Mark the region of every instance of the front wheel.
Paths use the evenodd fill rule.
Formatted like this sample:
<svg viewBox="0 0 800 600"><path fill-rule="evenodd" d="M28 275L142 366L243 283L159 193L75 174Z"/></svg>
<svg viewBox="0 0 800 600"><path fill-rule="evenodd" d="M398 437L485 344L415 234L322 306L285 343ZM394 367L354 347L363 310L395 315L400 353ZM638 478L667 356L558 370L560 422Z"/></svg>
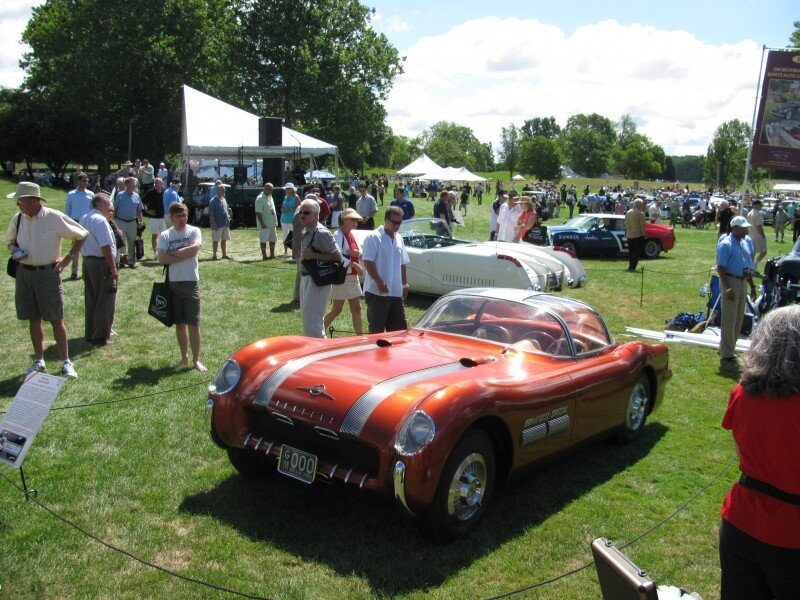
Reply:
<svg viewBox="0 0 800 600"><path fill-rule="evenodd" d="M475 529L483 517L490 502L495 482L495 450L489 436L481 430L470 430L465 433L453 449L445 465L432 502L422 517L421 526L423 535L439 543L447 543L466 536Z"/></svg>
<svg viewBox="0 0 800 600"><path fill-rule="evenodd" d="M272 461L265 456L249 449L234 447L228 447L227 452L230 462L240 474L249 479L265 479L273 472L274 468Z"/></svg>
<svg viewBox="0 0 800 600"><path fill-rule="evenodd" d="M661 252L661 245L659 241L655 240L647 240L645 244L644 250L644 254L647 259L657 259Z"/></svg>
<svg viewBox="0 0 800 600"><path fill-rule="evenodd" d="M642 373L631 391L625 413L625 419L619 434L618 439L621 444L627 444L632 442L640 436L644 428L648 411L650 407L651 394L650 383L646 375Z"/></svg>

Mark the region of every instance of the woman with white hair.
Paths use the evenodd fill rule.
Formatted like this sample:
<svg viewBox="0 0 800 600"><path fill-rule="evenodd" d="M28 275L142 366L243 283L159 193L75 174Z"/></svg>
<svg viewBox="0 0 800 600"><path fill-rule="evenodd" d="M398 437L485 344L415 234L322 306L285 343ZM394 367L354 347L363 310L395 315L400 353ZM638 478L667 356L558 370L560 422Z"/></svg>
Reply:
<svg viewBox="0 0 800 600"><path fill-rule="evenodd" d="M741 378L732 391L722 426L732 432L742 474L725 499L721 510L722 520L720 528L721 598L725 600L797 599L800 585L800 446L800 305L792 305L769 312L754 333L749 351L743 356Z"/></svg>

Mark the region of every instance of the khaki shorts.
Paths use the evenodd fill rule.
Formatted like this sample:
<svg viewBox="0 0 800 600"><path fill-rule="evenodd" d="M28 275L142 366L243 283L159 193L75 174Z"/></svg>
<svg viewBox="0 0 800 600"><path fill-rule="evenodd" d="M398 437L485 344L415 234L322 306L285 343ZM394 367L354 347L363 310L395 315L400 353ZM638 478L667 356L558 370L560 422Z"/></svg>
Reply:
<svg viewBox="0 0 800 600"><path fill-rule="evenodd" d="M276 227L272 226L259 229L259 243L266 243L268 242L272 243L277 243L277 231Z"/></svg>
<svg viewBox="0 0 800 600"><path fill-rule="evenodd" d="M154 218L150 217L149 220L149 230L151 234L155 235L159 234L163 232L168 228L165 224L165 218Z"/></svg>
<svg viewBox="0 0 800 600"><path fill-rule="evenodd" d="M212 230L212 242L219 242L225 240L230 240L230 227L220 227L215 230Z"/></svg>
<svg viewBox="0 0 800 600"><path fill-rule="evenodd" d="M199 325L200 313L200 291L199 282L191 281L180 281L176 282L170 281L169 285L172 297L172 311L175 322L179 324L195 325Z"/></svg>
<svg viewBox="0 0 800 600"><path fill-rule="evenodd" d="M332 286L331 300L349 300L355 298L359 298L362 294L362 292L358 276L354 274L348 274L344 283L339 285Z"/></svg>
<svg viewBox="0 0 800 600"><path fill-rule="evenodd" d="M42 319L49 322L63 321L63 300L61 278L50 266L39 270L28 270L20 263L17 270L15 288L15 299L17 318L21 320Z"/></svg>

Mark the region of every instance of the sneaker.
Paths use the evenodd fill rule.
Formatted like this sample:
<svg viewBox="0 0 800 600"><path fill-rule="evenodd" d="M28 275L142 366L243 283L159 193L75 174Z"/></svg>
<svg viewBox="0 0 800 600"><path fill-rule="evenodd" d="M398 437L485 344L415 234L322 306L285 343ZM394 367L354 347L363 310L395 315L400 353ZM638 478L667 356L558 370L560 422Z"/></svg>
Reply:
<svg viewBox="0 0 800 600"><path fill-rule="evenodd" d="M30 374L35 372L39 372L46 373L46 366L43 360L35 360L23 373L24 376L30 375Z"/></svg>
<svg viewBox="0 0 800 600"><path fill-rule="evenodd" d="M77 379L78 375L74 368L73 363L69 360L63 360L62 363L61 371L63 375L70 379Z"/></svg>

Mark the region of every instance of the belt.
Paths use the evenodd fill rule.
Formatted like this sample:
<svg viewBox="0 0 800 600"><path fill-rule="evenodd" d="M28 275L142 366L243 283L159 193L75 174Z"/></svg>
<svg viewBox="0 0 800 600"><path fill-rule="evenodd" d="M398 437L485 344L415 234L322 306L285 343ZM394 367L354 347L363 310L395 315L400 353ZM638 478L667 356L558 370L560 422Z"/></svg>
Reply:
<svg viewBox="0 0 800 600"><path fill-rule="evenodd" d="M104 256L85 255L83 256L84 260L105 260Z"/></svg>
<svg viewBox="0 0 800 600"><path fill-rule="evenodd" d="M746 279L743 276L735 275L729 273L725 273L727 277L731 277L737 279L742 280Z"/></svg>
<svg viewBox="0 0 800 600"><path fill-rule="evenodd" d="M127 219L119 218L118 216L117 220L125 222L133 222L137 220L135 219Z"/></svg>
<svg viewBox="0 0 800 600"><path fill-rule="evenodd" d="M32 271L36 271L48 269L52 269L56 263L52 263L47 265L31 265L20 263L20 264L24 269Z"/></svg>
<svg viewBox="0 0 800 600"><path fill-rule="evenodd" d="M769 484L742 473L740 477L739 484L744 487L752 489L793 505L800 506L800 495L785 492Z"/></svg>

